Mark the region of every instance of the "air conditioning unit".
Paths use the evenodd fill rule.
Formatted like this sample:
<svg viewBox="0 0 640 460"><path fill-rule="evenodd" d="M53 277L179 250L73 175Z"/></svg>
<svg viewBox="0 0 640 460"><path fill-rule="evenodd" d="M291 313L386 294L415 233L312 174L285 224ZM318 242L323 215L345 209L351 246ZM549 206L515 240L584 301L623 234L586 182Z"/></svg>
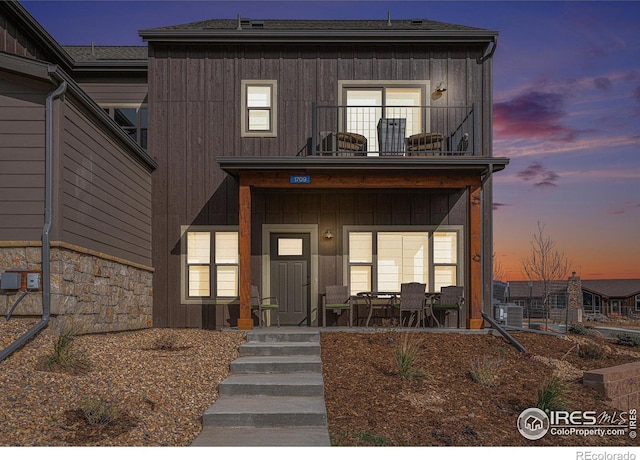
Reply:
<svg viewBox="0 0 640 460"><path fill-rule="evenodd" d="M523 307L515 305L507 305L506 308L506 326L522 328L523 326Z"/></svg>

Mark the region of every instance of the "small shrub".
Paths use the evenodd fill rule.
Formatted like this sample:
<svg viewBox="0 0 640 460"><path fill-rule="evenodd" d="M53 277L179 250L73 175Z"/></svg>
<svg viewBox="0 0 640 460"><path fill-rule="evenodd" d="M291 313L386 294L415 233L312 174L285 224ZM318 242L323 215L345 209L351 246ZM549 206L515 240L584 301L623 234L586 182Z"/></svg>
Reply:
<svg viewBox="0 0 640 460"><path fill-rule="evenodd" d="M553 375L538 391L536 407L542 410L566 410L566 398L567 386L557 375Z"/></svg>
<svg viewBox="0 0 640 460"><path fill-rule="evenodd" d="M406 334L394 351L395 358L398 366L399 374L406 379L416 379L424 377L427 373L421 367L417 366L416 361L417 354L420 349L421 341L414 335Z"/></svg>
<svg viewBox="0 0 640 460"><path fill-rule="evenodd" d="M45 363L47 369L51 371L58 369L69 371L82 371L87 369L89 365L88 361L82 356L78 354L73 345L78 332L77 328L72 325L65 328L61 331L54 344L53 350L50 354L46 356Z"/></svg>
<svg viewBox="0 0 640 460"><path fill-rule="evenodd" d="M640 347L640 335L636 334L626 333L621 333L616 336L616 344L632 347Z"/></svg>
<svg viewBox="0 0 640 460"><path fill-rule="evenodd" d="M177 334L173 333L171 330L162 334L156 338L152 346L153 349L158 350L172 351L180 349L180 347Z"/></svg>
<svg viewBox="0 0 640 460"><path fill-rule="evenodd" d="M484 386L490 387L494 385L498 378L497 372L502 364L502 360L496 359L491 359L486 356L485 355L481 361L479 358L471 362L471 368L468 374L473 381Z"/></svg>
<svg viewBox="0 0 640 460"><path fill-rule="evenodd" d="M603 359L607 354L607 349L603 346L599 344L595 343L587 343L579 346L578 351L578 356L584 359Z"/></svg>
<svg viewBox="0 0 640 460"><path fill-rule="evenodd" d="M120 409L108 402L102 398L88 397L84 397L81 403L80 409L84 418L89 424L97 426L106 426L118 420L120 413Z"/></svg>

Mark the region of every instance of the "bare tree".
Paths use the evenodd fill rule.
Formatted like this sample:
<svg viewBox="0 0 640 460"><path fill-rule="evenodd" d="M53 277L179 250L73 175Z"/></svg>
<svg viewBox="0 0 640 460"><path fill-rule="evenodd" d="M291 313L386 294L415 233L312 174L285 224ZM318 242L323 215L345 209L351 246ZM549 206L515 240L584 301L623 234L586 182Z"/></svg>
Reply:
<svg viewBox="0 0 640 460"><path fill-rule="evenodd" d="M556 282L564 279L568 276L571 262L563 251L556 247L555 243L550 237L545 235L544 230L545 226L539 222L537 222L538 230L533 236L531 243L531 253L521 261L524 274L530 281L540 283L542 289L543 299L543 305L547 321L549 316L548 304L550 295L553 293Z"/></svg>
<svg viewBox="0 0 640 460"><path fill-rule="evenodd" d="M499 281L506 282L506 273L503 266L501 262L498 258L495 251L492 256L492 262L493 280Z"/></svg>

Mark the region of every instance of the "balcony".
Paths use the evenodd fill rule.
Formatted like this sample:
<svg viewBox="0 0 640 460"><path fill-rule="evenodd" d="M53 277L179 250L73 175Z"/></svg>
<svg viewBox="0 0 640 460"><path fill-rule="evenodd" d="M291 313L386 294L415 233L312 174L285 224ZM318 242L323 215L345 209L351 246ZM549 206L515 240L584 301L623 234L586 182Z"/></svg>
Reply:
<svg viewBox="0 0 640 460"><path fill-rule="evenodd" d="M480 129L478 104L462 107L404 106L329 106L312 103L312 134L310 148L306 151L312 156L383 157L416 156L480 156L479 137Z"/></svg>

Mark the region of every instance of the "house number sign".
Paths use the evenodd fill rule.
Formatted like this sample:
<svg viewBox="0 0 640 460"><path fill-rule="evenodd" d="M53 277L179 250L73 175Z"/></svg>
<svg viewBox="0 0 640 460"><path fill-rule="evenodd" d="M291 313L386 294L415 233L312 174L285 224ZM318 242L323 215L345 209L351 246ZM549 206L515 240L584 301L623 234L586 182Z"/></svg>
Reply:
<svg viewBox="0 0 640 460"><path fill-rule="evenodd" d="M310 176L306 175L307 176L297 175L291 175L290 178L290 183L293 184L310 184Z"/></svg>

